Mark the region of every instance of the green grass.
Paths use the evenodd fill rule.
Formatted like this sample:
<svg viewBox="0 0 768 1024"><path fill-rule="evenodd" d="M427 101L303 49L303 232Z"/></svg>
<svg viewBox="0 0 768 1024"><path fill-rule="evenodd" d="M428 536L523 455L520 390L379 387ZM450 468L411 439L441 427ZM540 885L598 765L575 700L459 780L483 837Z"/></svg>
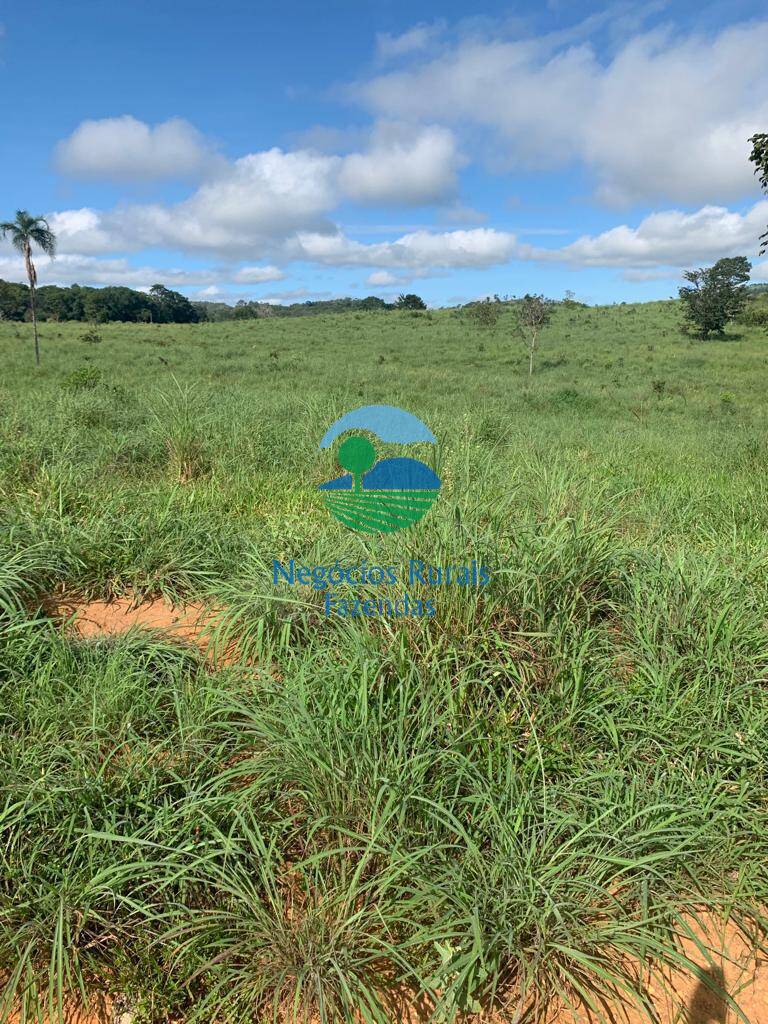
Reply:
<svg viewBox="0 0 768 1024"><path fill-rule="evenodd" d="M514 1022L531 999L597 1000L617 987L644 997L626 962L685 963L676 935L690 915L705 911L758 923L768 900L768 668L767 337L758 328L734 327L726 340L703 343L679 334L675 303L558 310L531 380L508 313L488 332L450 311L419 315L373 314L192 326L104 325L99 346L80 342L81 324L41 325L42 368L35 372L28 325L0 324L0 784L0 1022L20 1008L24 1022L59 1016L68 1001L107 993L135 1010L137 1022L284 1020L391 1022L403 997L439 1023L492 1007ZM363 534L329 516L316 485L338 474L331 453L317 449L327 426L349 408L382 402L403 406L425 420L440 443L413 449L443 480L439 496L422 520L401 532ZM488 587L411 588L412 597L435 600L429 619L325 617L323 588L272 583L272 559L306 565L463 565L474 559L492 569ZM194 651L151 633L88 641L63 632L42 614L42 595L61 592L82 597L130 593L207 600L220 609L209 640L240 659L217 671ZM333 587L334 596L367 600L400 595L373 585Z"/></svg>

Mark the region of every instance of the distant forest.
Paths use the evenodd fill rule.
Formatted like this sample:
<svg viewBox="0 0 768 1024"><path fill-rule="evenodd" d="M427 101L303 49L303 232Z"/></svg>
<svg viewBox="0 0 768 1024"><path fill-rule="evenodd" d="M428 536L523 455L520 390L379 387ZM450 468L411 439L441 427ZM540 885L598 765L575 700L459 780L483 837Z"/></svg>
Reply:
<svg viewBox="0 0 768 1024"><path fill-rule="evenodd" d="M147 293L118 285L96 288L76 285L68 287L48 285L35 290L38 320L57 321L81 321L100 323L115 321L149 323L192 323L264 318L308 316L325 313L336 313L399 309L417 310L427 308L420 297L412 294L402 295L394 302L388 303L376 296L369 296L361 299L346 297L289 304L273 304L265 302L240 300L234 306L223 302L192 301L180 293L156 283ZM0 320L22 321L30 318L30 299L28 285L0 280ZM502 301L496 295L493 302L473 302L466 305L485 307L507 305L511 301L508 295ZM768 284L751 284L747 290L753 298L768 293ZM567 298L565 303L573 305L573 298Z"/></svg>
<svg viewBox="0 0 768 1024"><path fill-rule="evenodd" d="M372 295L363 299L341 298L284 305L242 300L233 305L222 302L190 301L187 297L160 284L154 285L148 293L121 286L94 288L75 284L69 287L46 285L36 289L37 319L51 321L85 321L95 323L115 321L150 323L190 323L283 316L303 316L321 313L392 309L396 306ZM30 304L29 287L24 284L0 280L0 320L21 321L29 318Z"/></svg>

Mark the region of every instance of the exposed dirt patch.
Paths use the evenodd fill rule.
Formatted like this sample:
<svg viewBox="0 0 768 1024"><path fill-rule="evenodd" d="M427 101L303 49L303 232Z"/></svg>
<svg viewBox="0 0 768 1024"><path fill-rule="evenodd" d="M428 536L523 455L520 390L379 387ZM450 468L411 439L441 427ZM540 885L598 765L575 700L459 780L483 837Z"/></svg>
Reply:
<svg viewBox="0 0 768 1024"><path fill-rule="evenodd" d="M200 632L210 615L202 605L192 604L180 607L160 598L138 603L127 596L106 601L97 600L84 603L71 603L58 606L59 616L75 616L72 625L77 633L84 637L120 634L137 627L167 633L173 637L200 647L205 644Z"/></svg>
<svg viewBox="0 0 768 1024"><path fill-rule="evenodd" d="M70 1004L64 1007L63 1015L60 1020L58 1013L54 1012L53 1018L45 1011L41 1024L133 1024L133 1018L131 1014L124 1013L102 996L98 996L93 999L93 1006L87 1010L78 1005ZM10 1016L8 1024L19 1024L21 1017L18 1012ZM29 1022L34 1018L28 1017Z"/></svg>
<svg viewBox="0 0 768 1024"><path fill-rule="evenodd" d="M123 634L132 629L143 629L166 634L170 639L196 647L213 664L219 666L233 660L234 651L213 652L208 631L216 616L216 609L196 602L178 606L163 598L152 599L138 602L129 596L107 600L80 601L74 600L58 600L47 612L62 621L69 620L75 633L82 637L113 636Z"/></svg>

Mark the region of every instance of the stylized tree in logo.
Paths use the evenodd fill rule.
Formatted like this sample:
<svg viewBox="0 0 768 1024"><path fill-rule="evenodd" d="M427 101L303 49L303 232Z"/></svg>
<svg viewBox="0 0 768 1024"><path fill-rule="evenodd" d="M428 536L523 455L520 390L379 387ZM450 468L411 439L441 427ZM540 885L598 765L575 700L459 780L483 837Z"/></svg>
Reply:
<svg viewBox="0 0 768 1024"><path fill-rule="evenodd" d="M363 436L352 436L341 444L338 451L337 459L341 467L353 474L353 491L359 493L362 489L362 475L374 465L376 458L376 452L372 443Z"/></svg>

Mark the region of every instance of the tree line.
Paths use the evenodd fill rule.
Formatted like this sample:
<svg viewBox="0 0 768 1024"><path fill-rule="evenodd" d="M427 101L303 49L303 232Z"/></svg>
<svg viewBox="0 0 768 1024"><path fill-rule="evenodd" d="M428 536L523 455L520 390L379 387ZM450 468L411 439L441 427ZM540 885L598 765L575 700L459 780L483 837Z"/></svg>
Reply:
<svg viewBox="0 0 768 1024"><path fill-rule="evenodd" d="M46 285L34 289L35 312L37 321L85 321L99 323L114 321L172 323L195 323L202 319L200 312L185 296L157 283L146 293L123 286L89 287L75 284L69 287ZM31 288L24 284L0 280L0 319L20 321L31 319Z"/></svg>
<svg viewBox="0 0 768 1024"><path fill-rule="evenodd" d="M332 313L401 309L425 309L426 305L419 296L408 294L391 303L376 296L361 298L342 297L326 300L310 300L289 304L275 304L259 301L240 300L234 305L223 302L194 301L160 284L155 284L147 293L123 286L91 287L74 284L68 287L49 285L34 288L35 319L39 321L83 321L98 323L115 321L132 322L183 323L212 322L273 317L293 317ZM28 285L0 280L0 320L21 321L32 319L32 294Z"/></svg>
<svg viewBox="0 0 768 1024"><path fill-rule="evenodd" d="M276 304L255 300L240 300L234 305L222 302L194 302L201 315L201 319L212 321L259 319L270 317L288 317L309 316L324 313L337 313L392 309L394 305L374 296L368 296L361 299L342 297L325 300L310 300L288 304Z"/></svg>
<svg viewBox="0 0 768 1024"><path fill-rule="evenodd" d="M424 310L428 307L421 297L412 293L399 295L396 301L388 302L377 296L370 295L360 299L348 297L340 297L324 300L310 300L288 304L276 304L255 300L240 300L233 306L223 302L193 302L203 320L216 321L238 319L256 319L276 316L287 317L308 316L327 313L361 312L377 310Z"/></svg>

